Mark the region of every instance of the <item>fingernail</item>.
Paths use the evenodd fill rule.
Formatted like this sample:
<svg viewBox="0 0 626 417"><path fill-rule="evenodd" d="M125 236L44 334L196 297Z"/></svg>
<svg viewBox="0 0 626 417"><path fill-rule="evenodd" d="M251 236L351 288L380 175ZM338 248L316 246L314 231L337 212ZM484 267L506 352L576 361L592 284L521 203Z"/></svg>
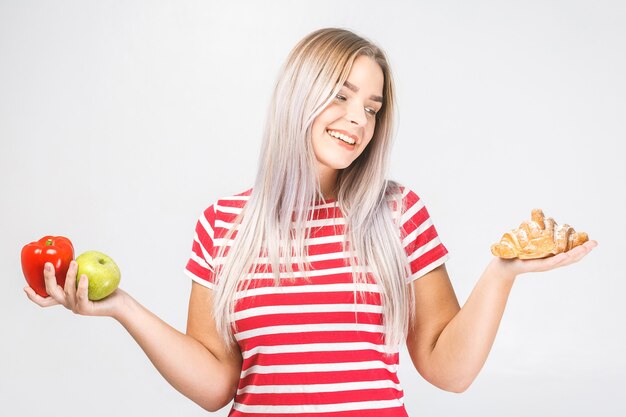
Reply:
<svg viewBox="0 0 626 417"><path fill-rule="evenodd" d="M45 265L45 269L46 271L50 271L51 270L50 265L51 264L46 263Z"/></svg>

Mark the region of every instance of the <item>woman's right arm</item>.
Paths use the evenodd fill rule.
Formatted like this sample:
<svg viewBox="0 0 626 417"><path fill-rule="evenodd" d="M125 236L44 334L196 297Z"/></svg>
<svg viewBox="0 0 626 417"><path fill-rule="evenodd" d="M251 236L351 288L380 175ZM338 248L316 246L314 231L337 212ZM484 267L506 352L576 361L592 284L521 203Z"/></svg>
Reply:
<svg viewBox="0 0 626 417"><path fill-rule="evenodd" d="M127 293L119 289L103 300L96 302L87 299L87 277L81 275L78 288L73 284L76 280L77 267L74 260L69 268L64 289L57 284L51 264L47 264L44 273L46 290L51 297L41 298L28 287L24 289L31 300L41 306L61 304L77 314L86 315L111 316L119 321L139 345L163 377L177 390L208 411L216 411L228 404L235 395L240 374L242 359L240 351L235 348L229 353L217 331L212 316L212 290L193 282L189 305L187 334L180 332L163 321L140 304Z"/></svg>

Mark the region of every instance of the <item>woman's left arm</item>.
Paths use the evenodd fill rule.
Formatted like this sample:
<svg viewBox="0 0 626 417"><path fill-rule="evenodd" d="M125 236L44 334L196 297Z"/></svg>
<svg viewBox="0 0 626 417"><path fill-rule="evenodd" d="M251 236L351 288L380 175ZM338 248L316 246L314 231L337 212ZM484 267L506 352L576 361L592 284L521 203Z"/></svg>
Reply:
<svg viewBox="0 0 626 417"><path fill-rule="evenodd" d="M496 257L490 262L462 308L459 305L444 265L440 266L414 282L415 308L415 320L411 323L407 337L407 348L417 371L429 382L445 391L462 392L469 387L483 366L494 341L506 304L510 291L517 276L524 273L546 271L571 264L580 260L598 244L594 241L589 241L565 253L548 258L533 260L503 260Z"/></svg>

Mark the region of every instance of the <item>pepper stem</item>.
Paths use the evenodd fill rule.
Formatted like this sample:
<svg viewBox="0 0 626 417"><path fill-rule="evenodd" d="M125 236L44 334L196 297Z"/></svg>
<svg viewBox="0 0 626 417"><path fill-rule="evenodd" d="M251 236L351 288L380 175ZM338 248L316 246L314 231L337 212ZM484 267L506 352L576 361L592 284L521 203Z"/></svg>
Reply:
<svg viewBox="0 0 626 417"><path fill-rule="evenodd" d="M53 240L51 239L47 239L45 243L46 246L52 246L53 242Z"/></svg>

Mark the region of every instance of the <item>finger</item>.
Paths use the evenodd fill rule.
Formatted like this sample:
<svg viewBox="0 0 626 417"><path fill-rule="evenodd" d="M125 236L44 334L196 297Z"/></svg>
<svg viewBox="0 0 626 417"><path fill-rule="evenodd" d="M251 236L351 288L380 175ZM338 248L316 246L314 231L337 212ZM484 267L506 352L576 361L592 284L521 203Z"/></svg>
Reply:
<svg viewBox="0 0 626 417"><path fill-rule="evenodd" d="M63 290L56 281L55 273L53 265L47 261L44 266L44 279L46 292L60 304L66 306L65 294Z"/></svg>
<svg viewBox="0 0 626 417"><path fill-rule="evenodd" d="M545 272L560 267L566 266L577 262L587 255L591 250L597 246L597 241L589 241L584 244L576 247L566 252L560 253L554 256L539 259L523 260L519 260L518 265L519 273L534 272Z"/></svg>
<svg viewBox="0 0 626 417"><path fill-rule="evenodd" d="M579 261L583 258L597 246L597 242L591 241L576 247L566 252L560 253L552 258L559 262L557 262L550 266L548 269L570 265Z"/></svg>
<svg viewBox="0 0 626 417"><path fill-rule="evenodd" d="M77 264L75 261L71 261L67 273L64 288L65 295L68 305L73 309L76 303L76 284Z"/></svg>
<svg viewBox="0 0 626 417"><path fill-rule="evenodd" d="M535 272L543 272L551 270L562 266L567 260L563 253L561 253L554 256L545 259L544 263Z"/></svg>
<svg viewBox="0 0 626 417"><path fill-rule="evenodd" d="M596 242L587 242L584 244L576 247L565 253L571 261L575 262L581 259L589 253L597 244Z"/></svg>
<svg viewBox="0 0 626 417"><path fill-rule="evenodd" d="M54 298L50 297L45 298L39 295L30 287L26 286L24 290L28 298L33 302L41 307L47 307L59 304Z"/></svg>
<svg viewBox="0 0 626 417"><path fill-rule="evenodd" d="M557 255L545 258L530 260L526 260L524 261L528 267L528 271L539 272L546 271L557 267L561 265L565 260L565 259L562 253Z"/></svg>
<svg viewBox="0 0 626 417"><path fill-rule="evenodd" d="M582 245L588 249L588 250L587 254L589 252L598 246L598 242L594 240L591 240L586 242Z"/></svg>
<svg viewBox="0 0 626 417"><path fill-rule="evenodd" d="M81 312L83 313L87 311L89 307L89 303L91 302L88 298L88 279L87 275L82 274L80 277L76 294L76 308L77 312Z"/></svg>

